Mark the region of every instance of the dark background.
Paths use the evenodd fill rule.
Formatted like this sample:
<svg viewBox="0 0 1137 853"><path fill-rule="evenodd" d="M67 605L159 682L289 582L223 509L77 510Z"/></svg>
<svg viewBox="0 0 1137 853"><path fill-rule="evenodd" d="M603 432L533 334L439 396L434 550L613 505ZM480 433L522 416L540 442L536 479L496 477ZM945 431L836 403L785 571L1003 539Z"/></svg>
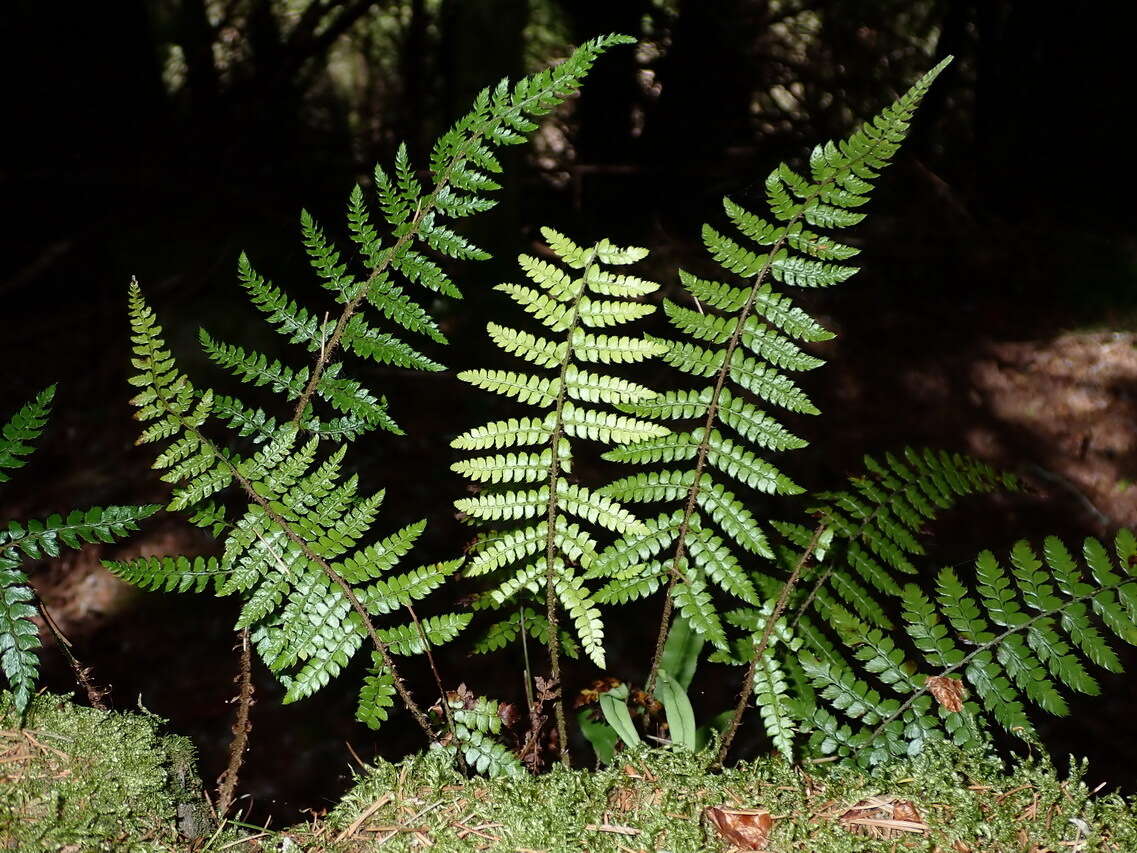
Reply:
<svg viewBox="0 0 1137 853"><path fill-rule="evenodd" d="M641 38L600 61L579 99L546 122L534 143L510 154L500 207L470 223L469 234L497 256L495 262L450 267L467 300L438 308L454 346L432 354L453 365L489 358L481 327L505 305L488 286L512 275L513 259L547 223L586 243L604 236L653 249L649 271L673 290L676 265L701 265L698 224L717 218L723 193L760 208L762 179L780 158L799 162L814 143L848 134L948 52L957 56L926 100L904 151L879 183L867 222L855 233L865 271L844 288L804 298L841 336L808 386L827 416L800 427L816 445L785 464L808 487L830 486L855 469L859 455L912 442L980 452L1014 470L1070 471L1078 452L1010 424L973 385L972 360L998 342L1044 342L1070 330L1132 330L1137 280L1137 179L1128 120L1137 105L1131 60L1137 3L1102 3L1081 11L1022 0L604 0L119 0L105 4L10 0L0 8L0 80L4 81L0 314L0 412L5 416L40 387L59 381L56 416L41 454L0 500L0 517L22 517L86 504L162 500L129 417L125 289L137 275L184 367L204 382L215 380L194 344L199 324L227 340L273 348L235 284L236 254L246 249L261 272L311 304L323 304L299 242L298 212L305 206L334 234L342 234L346 194L404 139L420 167L433 140L482 86L542 67L587 37L618 30ZM221 768L233 669L230 603L127 595L98 572L96 559L121 553L107 549L38 568L33 578L123 708L141 701L200 743L207 779ZM470 537L445 509L463 492L442 439L477 421L485 405L447 376L375 372L408 436L361 442L356 463L390 495L384 522L390 526L430 516L421 561L447 558ZM420 748L398 721L377 738L353 724L349 688L282 709L264 672L245 784L262 813L321 807L347 783L347 740L365 757ZM936 530L943 561L1036 532L1108 534L1112 522L1137 522L1129 496L1093 514L1070 476L1039 481L1034 496L988 503ZM1137 749L1127 735L1134 689L1121 677L1107 682L1108 701L1075 705L1073 721L1044 728L1052 749L1093 755L1097 777L1133 791ZM150 525L142 545L155 552L208 548L171 518ZM499 662L453 659L445 676L478 684L520 681ZM645 638L631 636L613 657L617 676L640 678ZM733 673L708 670L707 712L729 702ZM1137 373L1115 387L1113 415L1130 424ZM1108 457L1111 477L1137 478L1134 450ZM48 652L49 685L68 690L66 675Z"/></svg>

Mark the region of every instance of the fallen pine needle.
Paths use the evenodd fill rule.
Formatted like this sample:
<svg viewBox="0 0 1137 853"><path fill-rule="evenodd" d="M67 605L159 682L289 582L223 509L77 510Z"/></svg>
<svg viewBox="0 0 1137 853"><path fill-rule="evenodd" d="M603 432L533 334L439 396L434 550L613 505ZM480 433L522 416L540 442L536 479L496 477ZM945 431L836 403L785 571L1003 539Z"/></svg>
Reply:
<svg viewBox="0 0 1137 853"><path fill-rule="evenodd" d="M630 836L634 836L640 834L641 830L633 827L609 824L589 824L585 826L585 830L610 833Z"/></svg>

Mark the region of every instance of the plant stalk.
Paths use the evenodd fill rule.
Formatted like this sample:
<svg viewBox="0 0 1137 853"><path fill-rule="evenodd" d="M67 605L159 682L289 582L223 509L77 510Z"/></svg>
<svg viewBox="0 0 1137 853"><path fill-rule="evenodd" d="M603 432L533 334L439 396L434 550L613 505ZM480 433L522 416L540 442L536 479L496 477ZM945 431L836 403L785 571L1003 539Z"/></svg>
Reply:
<svg viewBox="0 0 1137 853"><path fill-rule="evenodd" d="M820 524L815 530L811 540L795 566L790 576L783 585L777 601L764 626L762 634L750 661L739 698L721 743L713 768L722 768L752 694L755 673L758 663L764 655L775 627L787 604L790 595L826 529L825 524Z"/></svg>

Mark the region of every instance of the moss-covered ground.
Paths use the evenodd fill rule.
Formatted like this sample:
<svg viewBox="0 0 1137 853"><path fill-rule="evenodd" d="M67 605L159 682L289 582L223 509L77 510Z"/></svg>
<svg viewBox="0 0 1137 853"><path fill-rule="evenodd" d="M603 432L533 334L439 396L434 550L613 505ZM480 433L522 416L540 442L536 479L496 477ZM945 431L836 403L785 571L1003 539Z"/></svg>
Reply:
<svg viewBox="0 0 1137 853"><path fill-rule="evenodd" d="M231 824L211 832L193 771L192 750L183 738L161 736L161 720L142 714L108 714L75 707L57 697L40 697L20 730L8 706L0 704L0 847L25 851L169 850L296 851L339 853L368 850L679 851L762 849L773 851L941 851L945 853L1042 853L1137 850L1137 810L1130 800L1086 790L1078 765L1061 774L1044 760L1025 759L1009 769L996 760L944 748L869 775L823 763L802 771L774 758L742 765L717 774L706 773L706 759L657 751L624 754L613 766L596 772L555 770L537 778L468 780L449 767L441 753L428 753L395 765L383 763L369 769L332 813L307 825L272 832Z"/></svg>

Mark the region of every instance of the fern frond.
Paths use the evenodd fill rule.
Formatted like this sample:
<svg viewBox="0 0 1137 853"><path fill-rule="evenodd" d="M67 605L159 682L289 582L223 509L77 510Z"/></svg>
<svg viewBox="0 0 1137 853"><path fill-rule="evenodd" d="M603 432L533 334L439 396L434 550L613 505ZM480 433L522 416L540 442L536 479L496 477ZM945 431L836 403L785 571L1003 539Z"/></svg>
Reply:
<svg viewBox="0 0 1137 853"><path fill-rule="evenodd" d="M0 429L0 483L9 482L10 476L4 471L22 467L34 448L33 442L38 439L46 425L56 386L49 386L18 410Z"/></svg>
<svg viewBox="0 0 1137 853"><path fill-rule="evenodd" d="M719 615L702 570L685 559L692 546L692 531L718 527L725 547L772 557L773 552L747 504L714 480L715 470L739 481L747 490L775 494L798 494L801 490L765 454L802 447L805 442L785 429L770 412L778 408L801 414L818 414L818 410L791 374L814 370L824 362L801 345L829 339L832 334L773 286L823 288L846 282L857 270L846 263L857 252L826 233L859 222L874 180L896 152L919 103L944 64L933 69L896 102L841 143L818 146L811 157L811 179L802 178L784 164L771 172L765 183L769 215L760 216L727 197L722 201L729 228L706 224L701 233L707 253L733 280L715 281L680 272L686 299L663 302L675 335L662 359L679 372L708 380L649 401L621 403L621 410L643 417L695 422L685 429L674 428L689 439L657 443L609 457L634 464L666 467L634 474L610 484L605 493L618 499L651 502L682 502L670 564L669 595L696 629L723 643ZM659 668L658 651L647 683L650 691ZM671 601L665 605L664 623L670 619ZM662 633L655 648L664 648ZM735 591L751 590L735 583Z"/></svg>
<svg viewBox="0 0 1137 853"><path fill-rule="evenodd" d="M553 657L554 678L559 678L559 608L567 613L585 653L600 666L604 662L603 629L598 603L583 581L598 549L595 540L568 517L599 528L626 534L643 529L639 521L611 496L566 479L572 470L572 438L587 438L607 444L620 444L665 436L668 430L654 423L600 408L651 399L654 391L623 378L582 368L581 362L616 364L640 361L664 350L662 345L631 336L609 337L583 332L583 326L602 327L629 322L654 310L652 305L630 301L652 292L659 286L636 276L608 273L602 264L629 264L645 256L645 250L616 247L606 240L584 248L547 227L541 234L564 266L522 255L518 262L533 286L505 283L497 287L546 328L544 337L491 322L488 333L501 348L552 375L521 374L506 370L469 370L458 375L468 383L546 410L543 416L492 422L464 433L452 445L465 451L536 444L535 451L502 453L463 459L452 468L475 482L488 484L485 493L455 501L455 506L473 520L495 522L534 520L519 527L496 526L479 537L467 573L472 576L499 574L498 586L482 597L482 606L500 608L520 596L545 591L547 638ZM485 648L496 648L520 634L520 624L506 620L490 636ZM516 482L543 485L525 490L492 488Z"/></svg>
<svg viewBox="0 0 1137 853"><path fill-rule="evenodd" d="M918 656L915 672L907 661L908 652L893 644L896 640L876 629L847 640L856 665L844 656L837 662L809 657L803 660L821 700L860 725L835 738L833 722L813 736L812 745L821 752L853 756L862 763L873 764L893 755L918 753L927 740L948 737L963 744L976 737L976 727L964 723L971 717L989 717L1014 734L1033 732L1026 708L1031 703L1058 715L1067 711L1062 689L1095 694L1099 688L1088 666L1114 670L1120 665L1105 632L1132 644L1137 642L1137 588L1130 560L1137 551L1132 534L1122 530L1115 541L1116 563L1099 541L1086 539L1079 562L1058 538L1047 538L1041 558L1025 541L1013 546L1008 569L988 551L978 555L974 586L967 585L949 568L939 572L934 600L912 583L902 591L904 634ZM887 700L859 674L864 670L900 698ZM838 720L823 708L806 709L815 720L820 710ZM969 690L978 701L965 701Z"/></svg>

